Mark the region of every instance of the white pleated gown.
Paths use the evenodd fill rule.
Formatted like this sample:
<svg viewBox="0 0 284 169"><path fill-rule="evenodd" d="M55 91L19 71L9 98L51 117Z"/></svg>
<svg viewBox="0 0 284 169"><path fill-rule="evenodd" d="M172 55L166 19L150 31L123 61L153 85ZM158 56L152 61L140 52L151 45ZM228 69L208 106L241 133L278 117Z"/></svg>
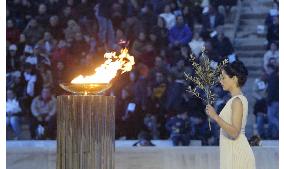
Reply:
<svg viewBox="0 0 284 169"><path fill-rule="evenodd" d="M255 158L252 150L245 135L245 128L247 120L248 110L248 102L245 96L241 95L238 95L233 97L227 102L225 106L222 110L219 116L225 121L230 124L232 124L231 115L232 117L232 103L233 99L237 97L241 99L243 106L243 115L241 132L238 137L239 138L233 139L221 128L220 131L220 169L255 169Z"/></svg>

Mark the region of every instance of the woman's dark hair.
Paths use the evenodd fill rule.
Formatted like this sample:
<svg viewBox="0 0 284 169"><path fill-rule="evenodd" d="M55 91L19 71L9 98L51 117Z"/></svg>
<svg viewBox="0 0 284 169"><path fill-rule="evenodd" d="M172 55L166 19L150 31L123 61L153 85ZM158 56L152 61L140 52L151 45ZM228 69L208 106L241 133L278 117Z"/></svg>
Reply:
<svg viewBox="0 0 284 169"><path fill-rule="evenodd" d="M245 84L246 80L247 80L248 72L245 66L241 61L238 60L231 63L227 63L229 64L225 65L223 69L230 78L233 78L231 77L236 76L238 80L238 86L241 87Z"/></svg>

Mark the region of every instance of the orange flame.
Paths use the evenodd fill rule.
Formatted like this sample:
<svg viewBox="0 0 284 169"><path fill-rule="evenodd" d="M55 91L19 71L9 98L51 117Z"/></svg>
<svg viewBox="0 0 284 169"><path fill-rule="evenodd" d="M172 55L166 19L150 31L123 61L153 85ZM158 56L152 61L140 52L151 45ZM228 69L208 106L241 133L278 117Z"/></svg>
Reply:
<svg viewBox="0 0 284 169"><path fill-rule="evenodd" d="M105 53L104 56L107 60L99 67L95 69L95 73L92 75L88 76L84 76L80 75L75 78L70 82L73 83L77 84L94 83L109 83L116 75L118 70L122 70L122 74L126 72L131 71L132 67L135 63L134 61L134 57L129 55L128 50L128 49L124 48L126 49L121 50L121 54L117 57L116 52L113 52Z"/></svg>

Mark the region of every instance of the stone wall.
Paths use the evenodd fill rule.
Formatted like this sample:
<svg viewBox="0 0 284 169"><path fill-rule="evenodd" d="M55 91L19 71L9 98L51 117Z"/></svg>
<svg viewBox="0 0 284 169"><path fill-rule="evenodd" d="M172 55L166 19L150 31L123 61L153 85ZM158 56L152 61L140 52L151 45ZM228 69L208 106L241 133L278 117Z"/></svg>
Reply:
<svg viewBox="0 0 284 169"><path fill-rule="evenodd" d="M189 169L219 169L219 151L218 147L211 146L205 147L207 146L171 147L128 147L122 146L118 143L116 144L115 161L115 169ZM7 169L55 169L56 159L56 141L7 141ZM279 169L279 146L268 146L266 147L252 147L256 158L257 169Z"/></svg>

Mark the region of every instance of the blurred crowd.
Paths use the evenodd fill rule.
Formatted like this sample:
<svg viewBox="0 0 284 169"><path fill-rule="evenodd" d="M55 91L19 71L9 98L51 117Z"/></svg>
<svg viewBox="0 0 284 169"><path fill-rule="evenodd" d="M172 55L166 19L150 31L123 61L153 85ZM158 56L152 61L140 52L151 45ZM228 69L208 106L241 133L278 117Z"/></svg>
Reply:
<svg viewBox="0 0 284 169"><path fill-rule="evenodd" d="M204 105L201 100L186 92L186 88L189 84L184 77L184 72L194 75L194 71L186 58L192 53L197 60L200 58L203 45L210 59L217 63L227 58L232 61L237 59L233 46L224 29L224 24L230 21L230 16L234 15L233 9L238 4L236 0L219 1L215 0L55 0L7 0L6 33L7 57L6 68L7 89L6 114L7 126L11 126L16 139L21 139L23 121L27 122L29 126L31 139L56 139L56 96L66 93L58 85L63 82L69 82L79 74L88 75L104 60L103 56L105 52L118 51L127 46L131 55L135 57L135 65L132 71L119 76L112 81L113 86L105 95L116 95L116 139L135 139L143 137L154 139L172 139L174 145L189 145L192 139L202 140L202 145L218 145L218 127L212 124L212 131L209 131L207 117L204 111ZM277 17L268 15L266 22L268 29L267 38L271 45L264 57L264 71L269 74L268 78L259 78L255 85L263 87L256 89L256 94L266 93L268 88L268 96L256 97L260 101L269 97L267 114L275 114L276 107L275 99L270 97L269 93L274 93L277 88L273 82L277 77L274 65L278 63L278 36ZM222 92L222 87L218 86L214 89L218 97L214 105L219 113L229 97L228 93ZM258 118L259 128L263 122L259 114L264 112L255 111ZM259 81L264 82L263 86L259 85ZM276 127L273 122L272 127Z"/></svg>

